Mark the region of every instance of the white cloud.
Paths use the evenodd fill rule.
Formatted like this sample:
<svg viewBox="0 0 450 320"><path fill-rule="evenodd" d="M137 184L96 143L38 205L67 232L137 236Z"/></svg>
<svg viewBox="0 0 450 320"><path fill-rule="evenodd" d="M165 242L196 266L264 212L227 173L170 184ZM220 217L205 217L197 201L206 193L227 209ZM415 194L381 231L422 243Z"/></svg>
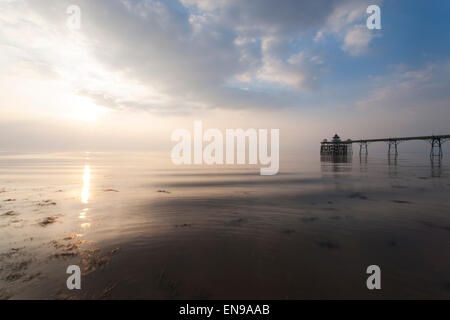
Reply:
<svg viewBox="0 0 450 320"><path fill-rule="evenodd" d="M344 43L342 49L347 52L353 56L357 56L367 52L371 41L374 37L374 33L367 29L366 25L354 25L346 34L344 39Z"/></svg>
<svg viewBox="0 0 450 320"><path fill-rule="evenodd" d="M368 1L364 0L355 2L351 1L343 3L339 6L336 6L332 14L330 14L324 26L316 34L314 41L318 42L324 39L326 34L330 34L336 36L339 40L343 42L342 46L342 50L353 56L357 56L366 53L369 47L370 43L378 33L368 30L366 26L366 21L368 17L366 10L368 6L374 4L381 5L382 0L374 0Z"/></svg>
<svg viewBox="0 0 450 320"><path fill-rule="evenodd" d="M310 56L304 50L291 55L285 62L276 55L277 40L273 38L264 38L262 49L263 55L261 68L256 71L256 78L261 81L265 81L271 83L276 83L285 86L294 88L296 90L301 91L310 90L317 87L317 80L319 76L323 71L320 66L323 62L316 56Z"/></svg>
<svg viewBox="0 0 450 320"><path fill-rule="evenodd" d="M450 90L450 72L444 68L449 62L441 61L428 64L421 68L408 68L404 66L394 69L393 73L372 79L372 90L366 94L366 98L360 100L355 103L355 107L352 111L352 119L359 118L366 128L371 128L374 134L381 135L417 135L448 134L448 129Z"/></svg>
<svg viewBox="0 0 450 320"><path fill-rule="evenodd" d="M394 68L394 72L388 75L377 77L373 79L372 90L367 94L367 98L359 100L355 104L358 110L374 112L391 112L394 114L400 112L411 112L425 114L433 114L433 112L447 110L450 97L450 72L445 67L450 61L439 61L441 62L429 63L421 68L408 68L404 65L398 68Z"/></svg>

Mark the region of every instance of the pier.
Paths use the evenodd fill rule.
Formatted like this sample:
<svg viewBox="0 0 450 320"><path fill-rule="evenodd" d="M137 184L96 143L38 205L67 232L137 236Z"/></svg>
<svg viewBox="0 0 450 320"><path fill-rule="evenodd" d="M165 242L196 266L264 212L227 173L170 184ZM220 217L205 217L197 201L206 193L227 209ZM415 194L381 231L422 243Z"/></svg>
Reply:
<svg viewBox="0 0 450 320"><path fill-rule="evenodd" d="M360 155L364 152L368 154L368 144L375 142L386 142L388 145L388 154L394 153L396 156L398 153L398 144L401 142L417 140L428 141L431 146L430 156L436 156L443 157L442 145L447 141L450 140L450 135L414 136L416 137L396 137L392 138L370 139L366 139L354 140L350 139L342 141L337 134L336 134L332 141L323 140L321 143L321 155L341 155L350 153L352 149L351 146L355 143L360 145Z"/></svg>

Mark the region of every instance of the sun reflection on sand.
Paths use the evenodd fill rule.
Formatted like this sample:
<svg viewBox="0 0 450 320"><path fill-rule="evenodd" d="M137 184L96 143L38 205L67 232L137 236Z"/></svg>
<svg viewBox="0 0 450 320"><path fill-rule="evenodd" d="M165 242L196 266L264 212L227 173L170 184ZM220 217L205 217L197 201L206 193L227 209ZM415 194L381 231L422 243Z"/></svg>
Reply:
<svg viewBox="0 0 450 320"><path fill-rule="evenodd" d="M79 226L83 229L89 229L91 225L90 223L84 223Z"/></svg>
<svg viewBox="0 0 450 320"><path fill-rule="evenodd" d="M90 195L90 181L91 183L90 165L85 165L84 169L83 178L83 185L81 195L81 201L82 203L87 205L89 201ZM86 206L80 213L78 218L83 220L87 218L87 214L89 210ZM80 225L81 229L86 229L90 228L90 223L87 222Z"/></svg>
<svg viewBox="0 0 450 320"><path fill-rule="evenodd" d="M79 218L82 219L86 219L87 211L88 213L88 208L86 208L82 210L79 214Z"/></svg>
<svg viewBox="0 0 450 320"><path fill-rule="evenodd" d="M90 167L89 165L85 165L84 169L83 182L83 186L81 195L81 199L82 203L87 204L89 199L90 193L89 195L90 185Z"/></svg>

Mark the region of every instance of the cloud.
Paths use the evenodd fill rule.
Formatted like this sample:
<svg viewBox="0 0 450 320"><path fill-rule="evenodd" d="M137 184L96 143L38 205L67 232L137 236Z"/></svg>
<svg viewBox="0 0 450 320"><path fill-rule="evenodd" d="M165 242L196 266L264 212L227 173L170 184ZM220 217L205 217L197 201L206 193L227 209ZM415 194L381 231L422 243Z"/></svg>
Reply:
<svg viewBox="0 0 450 320"><path fill-rule="evenodd" d="M212 1L204 0L157 1L147 0L113 0L107 1L69 0L18 0L0 4L5 13L1 15L2 38L22 51L31 53L32 58L22 58L22 69L35 67L37 73L55 76L82 95L90 97L96 104L115 109L137 108L165 112L170 108L190 112L200 108L278 108L282 106L298 106L299 94L319 88L328 63L320 53L306 45L320 40L330 33L342 33L365 14L359 0L321 0L311 1L287 0L280 2L268 0L251 1L223 0ZM362 30L353 28L345 36L343 48L353 55L363 53L371 40L363 37ZM67 7L74 4L81 7L82 28L78 32L66 29Z"/></svg>
<svg viewBox="0 0 450 320"><path fill-rule="evenodd" d="M384 76L377 77L372 79L372 88L365 99L361 99L355 103L356 111L369 117L376 116L382 116L386 119L390 118L404 124L403 129L408 125L410 131L418 130L417 132L429 133L439 131L448 131L448 101L450 101L450 61L441 61L429 63L420 68L413 68L403 65L395 66L392 73Z"/></svg>
<svg viewBox="0 0 450 320"><path fill-rule="evenodd" d="M358 56L367 52L370 43L378 34L372 30L367 30L366 23L368 16L365 11L369 5L377 5L381 6L383 0L373 0L371 1L347 2L335 8L332 14L330 14L324 26L316 34L314 41L318 42L324 39L327 34L334 35L343 42L341 49L353 56Z"/></svg>
<svg viewBox="0 0 450 320"><path fill-rule="evenodd" d="M374 37L374 33L370 30L364 25L354 25L347 33L344 39L344 43L342 49L347 52L354 56L357 56L367 52L368 48L369 48L369 44Z"/></svg>
<svg viewBox="0 0 450 320"><path fill-rule="evenodd" d="M292 54L285 60L279 58L276 48L278 40L272 37L263 40L262 51L262 64L260 68L255 71L254 77L258 80L279 84L286 87L290 87L300 91L307 91L316 88L319 76L325 71L321 66L323 62L320 58L305 51L300 51Z"/></svg>
<svg viewBox="0 0 450 320"><path fill-rule="evenodd" d="M188 7L194 7L199 10L205 11L214 16L215 20L230 28L243 33L257 35L259 34L272 35L276 34L290 36L309 29L322 26L333 11L337 7L342 3L346 3L350 1L324 0L309 1L305 0L293 0L273 1L269 0L245 1L236 0L220 1L188 0L181 0Z"/></svg>
<svg viewBox="0 0 450 320"><path fill-rule="evenodd" d="M428 105L428 109L434 106L433 102L439 101L445 104L450 98L450 84L449 77L450 73L447 67L450 63L446 61L439 61L441 62L427 63L423 68L413 68L403 65L393 66L393 72L387 75L376 77L372 79L372 90L367 98L357 101L357 106L366 110L371 109L409 109L422 108L424 104Z"/></svg>

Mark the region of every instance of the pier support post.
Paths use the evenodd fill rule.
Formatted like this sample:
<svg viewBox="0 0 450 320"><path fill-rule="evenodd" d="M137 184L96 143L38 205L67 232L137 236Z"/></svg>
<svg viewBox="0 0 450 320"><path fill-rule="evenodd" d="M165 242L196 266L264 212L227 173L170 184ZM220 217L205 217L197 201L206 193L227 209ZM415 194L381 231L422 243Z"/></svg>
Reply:
<svg viewBox="0 0 450 320"><path fill-rule="evenodd" d="M391 150L394 149L395 156L396 155L398 155L398 141L396 140L390 140L388 141L389 147L388 152L389 156L391 154Z"/></svg>
<svg viewBox="0 0 450 320"><path fill-rule="evenodd" d="M442 152L442 143L441 138L437 137L433 137L430 142L431 144L431 145L430 157L439 156L437 157L442 157L443 153Z"/></svg>
<svg viewBox="0 0 450 320"><path fill-rule="evenodd" d="M368 153L368 143L366 142L361 142L360 145L360 155L361 155L363 150L365 150L365 154L367 155Z"/></svg>

